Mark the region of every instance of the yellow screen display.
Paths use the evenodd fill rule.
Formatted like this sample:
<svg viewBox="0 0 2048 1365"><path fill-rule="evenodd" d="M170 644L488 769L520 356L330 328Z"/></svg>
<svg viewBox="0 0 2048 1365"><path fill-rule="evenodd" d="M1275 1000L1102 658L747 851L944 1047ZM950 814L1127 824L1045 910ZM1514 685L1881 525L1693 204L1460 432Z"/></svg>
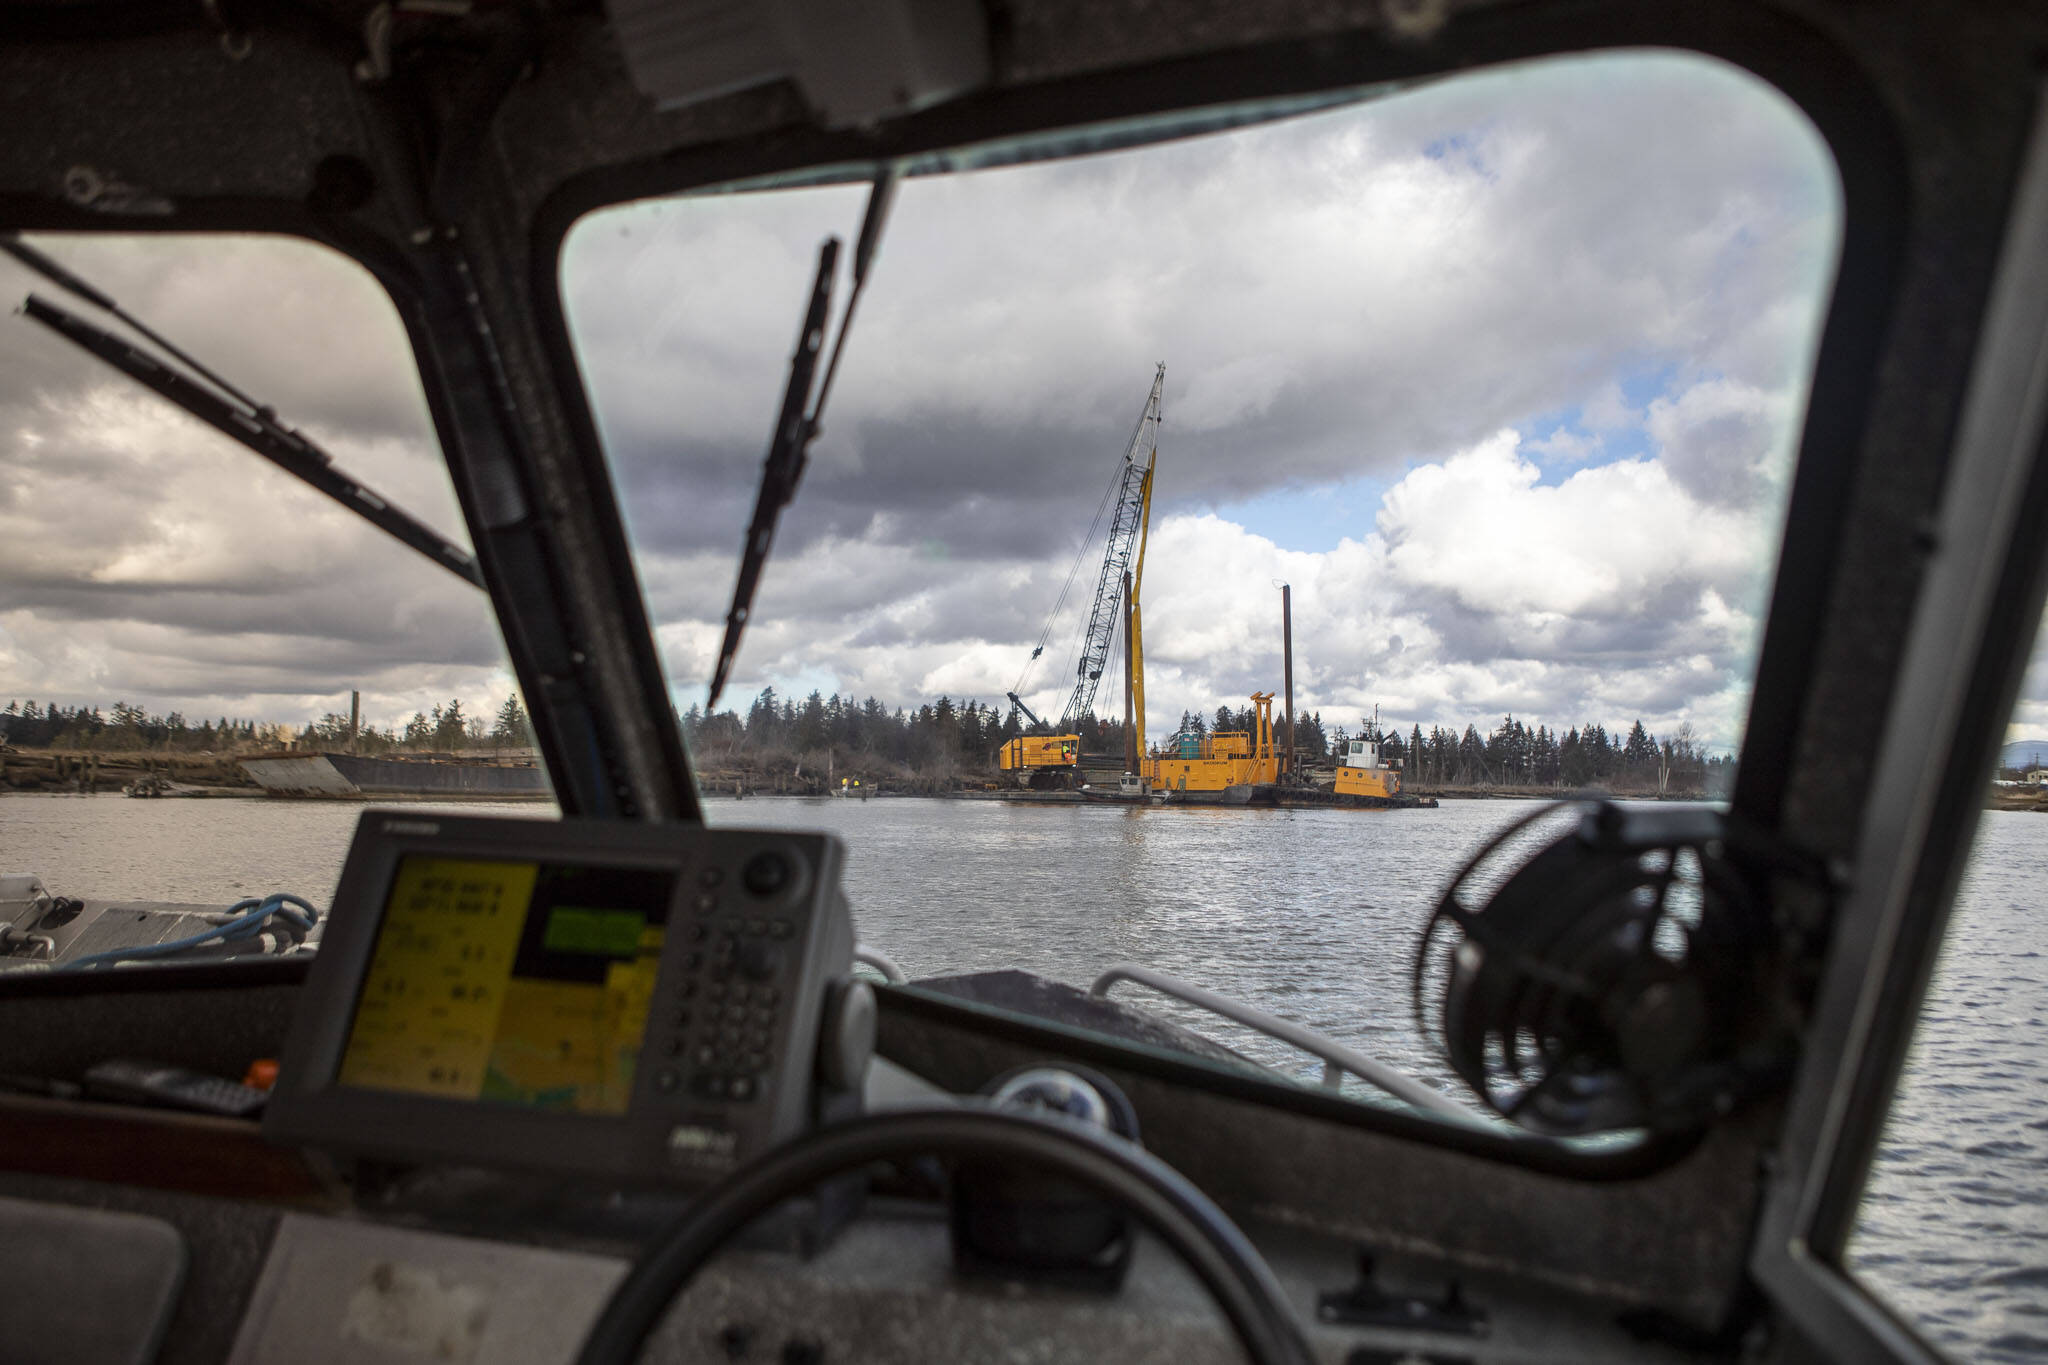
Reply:
<svg viewBox="0 0 2048 1365"><path fill-rule="evenodd" d="M673 874L662 870L567 866L528 862L407 856L399 861L344 1052L338 1081L346 1085L588 1113L624 1113L628 1104L659 962Z"/></svg>

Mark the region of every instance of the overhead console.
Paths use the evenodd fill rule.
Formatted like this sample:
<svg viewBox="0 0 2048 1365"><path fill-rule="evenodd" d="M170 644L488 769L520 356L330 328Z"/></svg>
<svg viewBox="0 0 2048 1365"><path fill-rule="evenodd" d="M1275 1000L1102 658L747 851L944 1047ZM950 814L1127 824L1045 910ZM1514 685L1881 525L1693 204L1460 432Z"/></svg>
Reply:
<svg viewBox="0 0 2048 1365"><path fill-rule="evenodd" d="M681 1186L709 1182L825 1118L853 1112L874 1036L874 998L851 974L854 934L840 884L844 848L829 834L368 812L358 825L264 1122L268 1138L345 1154Z"/></svg>

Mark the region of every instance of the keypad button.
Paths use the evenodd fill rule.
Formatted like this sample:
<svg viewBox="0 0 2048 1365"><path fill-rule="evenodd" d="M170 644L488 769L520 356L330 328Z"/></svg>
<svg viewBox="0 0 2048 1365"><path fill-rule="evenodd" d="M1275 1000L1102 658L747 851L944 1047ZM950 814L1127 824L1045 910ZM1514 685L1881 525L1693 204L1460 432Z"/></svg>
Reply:
<svg viewBox="0 0 2048 1365"><path fill-rule="evenodd" d="M707 889L715 889L723 883L725 876L724 869L715 865L710 865L705 867L700 871L698 879L699 885Z"/></svg>
<svg viewBox="0 0 2048 1365"><path fill-rule="evenodd" d="M693 1017L692 1011L686 1007L677 1009L673 1017L675 1025L686 1028L692 1021Z"/></svg>
<svg viewBox="0 0 2048 1365"><path fill-rule="evenodd" d="M776 919L769 922L769 928L770 936L777 939L788 939L793 934L793 926L790 921L783 919Z"/></svg>
<svg viewBox="0 0 2048 1365"><path fill-rule="evenodd" d="M680 1056L684 1048L684 1041L678 1037L671 1037L664 1042L662 1049L664 1055L671 1057Z"/></svg>
<svg viewBox="0 0 2048 1365"><path fill-rule="evenodd" d="M767 897L780 893L792 878L792 870L786 858L772 851L764 851L754 856L743 869L742 878L748 891L759 897Z"/></svg>
<svg viewBox="0 0 2048 1365"><path fill-rule="evenodd" d="M692 1060L698 1067L704 1067L713 1064L717 1057L716 1051L710 1044L700 1044L693 1053Z"/></svg>
<svg viewBox="0 0 2048 1365"><path fill-rule="evenodd" d="M703 942L707 937L707 928L701 923L692 923L686 926L685 933L686 942Z"/></svg>
<svg viewBox="0 0 2048 1365"><path fill-rule="evenodd" d="M750 1076L739 1076L731 1079L727 1087L730 1098L740 1101L752 1100L755 1093L755 1084Z"/></svg>
<svg viewBox="0 0 2048 1365"><path fill-rule="evenodd" d="M698 989L697 983L694 979L684 978L679 984L677 990L678 998L686 1000L692 998Z"/></svg>
<svg viewBox="0 0 2048 1365"><path fill-rule="evenodd" d="M762 1028L771 1027L775 1018L773 1009L763 1008L757 1008L752 1011L751 1018L756 1025Z"/></svg>
<svg viewBox="0 0 2048 1365"><path fill-rule="evenodd" d="M783 950L767 943L749 943L738 956L738 967L745 976L757 982L766 980L779 973L783 960Z"/></svg>
<svg viewBox="0 0 2048 1365"><path fill-rule="evenodd" d="M664 1068L657 1072L655 1080L656 1088L661 1093L671 1093L675 1091L679 1083L679 1077L673 1069Z"/></svg>
<svg viewBox="0 0 2048 1365"><path fill-rule="evenodd" d="M708 914L716 911L719 903L716 895L706 894L698 894L694 901L694 907L699 913Z"/></svg>

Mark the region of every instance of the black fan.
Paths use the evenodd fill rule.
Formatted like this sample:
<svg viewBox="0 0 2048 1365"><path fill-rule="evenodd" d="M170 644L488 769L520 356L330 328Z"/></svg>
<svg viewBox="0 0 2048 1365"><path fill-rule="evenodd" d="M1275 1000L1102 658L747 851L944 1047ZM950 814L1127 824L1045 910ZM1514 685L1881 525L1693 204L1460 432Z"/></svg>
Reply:
<svg viewBox="0 0 2048 1365"><path fill-rule="evenodd" d="M1414 971L1417 1018L1428 1031L1424 988L1431 963L1449 959L1441 1006L1442 1040L1450 1062L1486 1104L1523 1127L1557 1136L1623 1129L1683 1130L1727 1111L1765 1075L1782 1072L1786 1056L1771 980L1772 935L1768 918L1727 854L1728 818L1706 809L1630 811L1600 802L1589 807L1575 831L1549 845L1506 878L1479 909L1468 898L1488 857L1554 806L1512 826L1490 843L1453 879L1424 932ZM1447 921L1462 934L1438 936Z"/></svg>

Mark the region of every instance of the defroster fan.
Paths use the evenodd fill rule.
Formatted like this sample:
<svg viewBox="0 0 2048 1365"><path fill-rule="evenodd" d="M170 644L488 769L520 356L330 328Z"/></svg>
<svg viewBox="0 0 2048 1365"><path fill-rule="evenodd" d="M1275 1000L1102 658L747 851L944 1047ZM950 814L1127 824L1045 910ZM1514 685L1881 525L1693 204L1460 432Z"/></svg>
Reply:
<svg viewBox="0 0 2048 1365"><path fill-rule="evenodd" d="M1425 928L1414 968L1415 1004L1423 1034L1437 1033L1452 1065L1488 1107L1524 1127L1555 1136L1640 1128L1666 1133L1699 1127L1787 1074L1791 1041L1780 937L1757 890L1757 877L1809 870L1755 838L1739 839L1729 816L1706 809L1630 809L1599 801L1583 805L1578 825L1501 879L1489 874L1496 855L1557 805L1517 822L1483 848L1451 882Z"/></svg>

